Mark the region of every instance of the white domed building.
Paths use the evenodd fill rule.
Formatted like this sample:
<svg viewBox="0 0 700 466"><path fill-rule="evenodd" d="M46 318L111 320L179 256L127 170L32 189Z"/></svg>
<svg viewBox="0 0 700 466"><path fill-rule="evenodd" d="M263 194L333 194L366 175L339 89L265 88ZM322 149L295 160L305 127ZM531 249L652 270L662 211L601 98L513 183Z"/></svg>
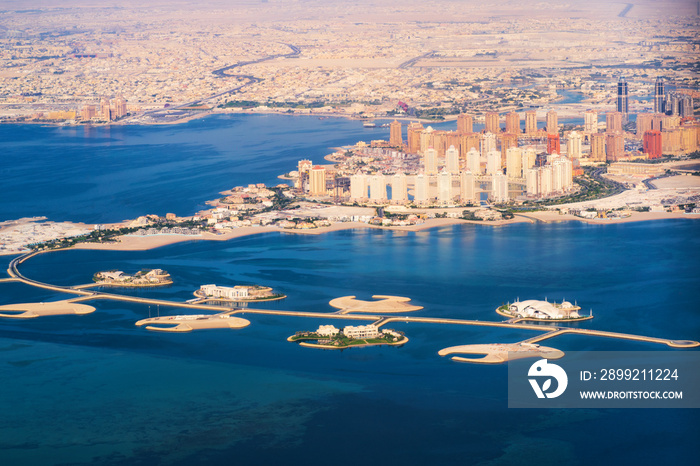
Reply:
<svg viewBox="0 0 700 466"><path fill-rule="evenodd" d="M530 300L517 301L508 305L507 309L509 314L516 317L539 319L572 319L581 317L578 312L581 308L567 301L562 301L562 303L549 303L548 301Z"/></svg>

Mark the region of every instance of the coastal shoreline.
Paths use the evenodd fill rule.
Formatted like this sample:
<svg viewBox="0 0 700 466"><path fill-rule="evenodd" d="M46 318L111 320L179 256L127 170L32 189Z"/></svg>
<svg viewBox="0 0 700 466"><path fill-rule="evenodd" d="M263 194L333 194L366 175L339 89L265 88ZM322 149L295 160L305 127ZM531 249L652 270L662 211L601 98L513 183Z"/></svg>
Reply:
<svg viewBox="0 0 700 466"><path fill-rule="evenodd" d="M263 226L242 227L220 234L204 233L196 237L181 235L121 236L119 242L101 243L81 243L70 249L130 251L146 250L189 241L226 241L247 236L271 233L307 235L318 235L338 231L357 229L371 229L410 232L419 232L431 229L461 224L470 224L496 227L520 223L554 223L572 221L577 221L593 225L608 225L624 223L677 219L700 219L700 215L687 214L680 212L676 213L658 212L633 212L631 217L602 219L585 219L569 214L562 215L554 211L541 211L522 214L515 214L515 219L492 221L478 221L453 218L428 219L422 224L410 226L388 227L357 222L349 222L335 223L328 227L321 227L307 230L285 229Z"/></svg>
<svg viewBox="0 0 700 466"><path fill-rule="evenodd" d="M369 118L351 114L342 114L330 112L313 112L305 113L293 111L294 112L272 110L268 109L262 110L255 108L232 111L215 107L209 110L203 110L169 121L135 121L128 119L101 124L89 123L79 123L67 124L65 120L52 121L48 120L1 121L0 124L17 125L43 125L53 127L67 126L71 127L82 126L104 127L115 126L133 126L140 125L149 126L178 125L206 117L220 115L275 115L295 117L340 118L354 121L365 122L379 120L395 120L403 122L416 122L428 124L437 124L457 121L458 114L443 115L443 119L424 118L406 115L382 115ZM565 97L561 96L551 101L548 105L557 107L559 116L564 120L582 118L582 114L592 101L588 100L579 102L560 103ZM175 103L173 107L150 109L146 112L157 112L178 110ZM146 114L132 116L136 118L141 118L148 115ZM482 124L483 120L476 119L477 123ZM537 120L544 120L540 116Z"/></svg>
<svg viewBox="0 0 700 466"><path fill-rule="evenodd" d="M387 115L371 118L364 118L353 115L318 112L311 113L272 111L216 111L210 110L188 115L169 121L155 121L151 122L143 121L122 120L101 124L76 122L68 125L65 120L49 121L42 120L38 121L31 120L21 121L2 121L0 124L15 125L43 125L49 127L75 127L84 126L99 127L122 126L151 126L178 125L202 118L220 115L275 115L297 117L343 118L349 120L363 122L378 120L395 120L409 122L417 122L429 124L433 124L456 121L457 115L446 115L443 120L405 116L391 116ZM162 108L148 111L162 111L175 110L174 108ZM147 115L135 115L136 119Z"/></svg>

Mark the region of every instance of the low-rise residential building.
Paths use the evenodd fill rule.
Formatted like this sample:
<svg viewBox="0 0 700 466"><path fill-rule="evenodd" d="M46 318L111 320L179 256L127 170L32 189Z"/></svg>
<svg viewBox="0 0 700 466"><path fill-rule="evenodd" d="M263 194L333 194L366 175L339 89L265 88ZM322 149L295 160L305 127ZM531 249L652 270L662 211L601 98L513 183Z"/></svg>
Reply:
<svg viewBox="0 0 700 466"><path fill-rule="evenodd" d="M331 337L336 335L341 331L332 325L321 325L316 332L318 335L327 337Z"/></svg>
<svg viewBox="0 0 700 466"><path fill-rule="evenodd" d="M204 296L208 297L232 299L241 299L248 298L249 294L249 287L245 286L239 286L229 287L217 286L214 284L200 286L200 291Z"/></svg>
<svg viewBox="0 0 700 466"><path fill-rule="evenodd" d="M372 324L356 326L348 326L344 327L343 332L346 337L356 339L377 338L380 334L379 330L377 326Z"/></svg>

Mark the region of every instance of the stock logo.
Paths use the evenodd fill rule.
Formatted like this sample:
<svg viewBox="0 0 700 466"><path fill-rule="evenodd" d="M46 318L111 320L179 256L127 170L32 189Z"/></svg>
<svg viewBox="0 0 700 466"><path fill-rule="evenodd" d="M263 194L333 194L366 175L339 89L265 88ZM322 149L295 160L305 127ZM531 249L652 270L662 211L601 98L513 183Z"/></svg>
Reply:
<svg viewBox="0 0 700 466"><path fill-rule="evenodd" d="M538 398L555 398L561 395L565 390L568 384L568 378L566 372L559 366L553 363L549 363L545 358L534 363L530 368L528 372L528 377L535 377L535 379L529 378L529 382ZM549 392L552 384L552 379L555 379L557 383L555 391ZM536 378L546 378L541 386Z"/></svg>

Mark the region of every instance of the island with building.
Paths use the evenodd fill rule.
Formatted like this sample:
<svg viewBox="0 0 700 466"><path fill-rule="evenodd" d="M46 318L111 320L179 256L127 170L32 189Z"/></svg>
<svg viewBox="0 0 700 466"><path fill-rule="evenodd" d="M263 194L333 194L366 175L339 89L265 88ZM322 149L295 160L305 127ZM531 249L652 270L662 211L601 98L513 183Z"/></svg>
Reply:
<svg viewBox="0 0 700 466"><path fill-rule="evenodd" d="M496 312L500 315L519 321L530 320L578 321L593 319L592 311L589 315L581 315L579 312L582 308L563 299L561 303L549 302L545 299L544 301L538 300L526 300L522 301L518 300L512 303L505 304L497 308Z"/></svg>
<svg viewBox="0 0 700 466"><path fill-rule="evenodd" d="M288 342L298 342L301 346L330 349L342 349L350 347L375 346L378 345L392 345L396 346L405 344L408 340L404 333L391 329L380 329L377 325L371 324L366 325L349 326L339 329L332 325L322 325L315 331L301 331L288 338Z"/></svg>
<svg viewBox="0 0 700 466"><path fill-rule="evenodd" d="M277 293L270 287L254 285L237 285L232 287L220 286L212 284L202 285L200 289L195 291L194 294L198 299L192 300L198 302L215 301L245 302L250 301L268 301L284 299L286 295Z"/></svg>
<svg viewBox="0 0 700 466"><path fill-rule="evenodd" d="M126 274L122 271L115 270L98 272L93 276L94 286L134 287L149 287L164 286L172 284L173 282L169 273L161 269L144 269L133 275Z"/></svg>

